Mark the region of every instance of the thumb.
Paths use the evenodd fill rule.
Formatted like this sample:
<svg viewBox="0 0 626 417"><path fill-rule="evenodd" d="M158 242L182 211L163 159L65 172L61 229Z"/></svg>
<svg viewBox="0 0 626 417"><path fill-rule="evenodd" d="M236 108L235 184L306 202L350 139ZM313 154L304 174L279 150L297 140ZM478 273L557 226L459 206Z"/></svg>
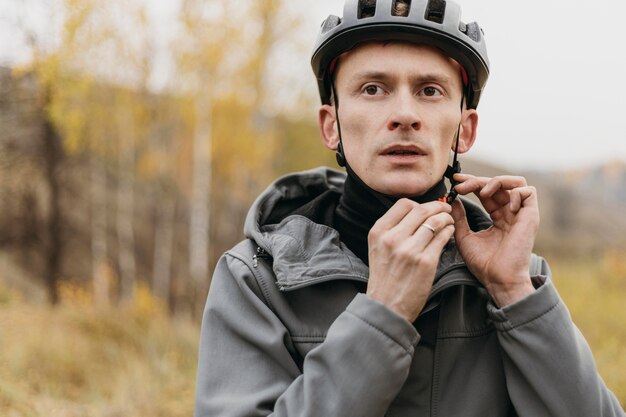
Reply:
<svg viewBox="0 0 626 417"><path fill-rule="evenodd" d="M467 220L466 216L466 212L464 207L460 200L457 199L452 202L452 210L451 214L454 220L455 232L455 237L456 241L460 243L467 236L472 233Z"/></svg>

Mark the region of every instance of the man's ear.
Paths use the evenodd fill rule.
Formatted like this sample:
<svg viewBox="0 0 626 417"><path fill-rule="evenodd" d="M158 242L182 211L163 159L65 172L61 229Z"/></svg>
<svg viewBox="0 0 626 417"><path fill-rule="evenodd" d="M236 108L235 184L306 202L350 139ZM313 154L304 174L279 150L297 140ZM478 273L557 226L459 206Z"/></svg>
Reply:
<svg viewBox="0 0 626 417"><path fill-rule="evenodd" d="M460 154L468 152L474 144L476 138L478 122L478 112L474 109L465 109L463 113L459 135L458 153ZM455 144L454 143L452 147L453 152L455 148Z"/></svg>
<svg viewBox="0 0 626 417"><path fill-rule="evenodd" d="M318 124L322 140L327 148L336 152L339 142L339 137L336 124L336 115L334 107L327 104L325 104L320 107L318 114Z"/></svg>

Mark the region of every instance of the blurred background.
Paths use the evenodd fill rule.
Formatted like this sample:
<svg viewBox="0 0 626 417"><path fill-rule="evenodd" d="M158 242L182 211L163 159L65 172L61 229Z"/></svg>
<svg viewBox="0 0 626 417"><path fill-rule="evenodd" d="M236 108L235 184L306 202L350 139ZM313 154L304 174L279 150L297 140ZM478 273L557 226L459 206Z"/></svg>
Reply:
<svg viewBox="0 0 626 417"><path fill-rule="evenodd" d="M232 0L0 0L0 416L185 416L192 415L199 323L214 264L222 253L242 238L242 223L251 202L277 175L322 165L334 166L334 156L321 145L316 125L317 91L308 60L320 22L329 14L342 15L342 1ZM625 5L602 0L593 3L529 0L522 5L462 0L465 21L476 20L484 27L493 71L479 108L481 120L477 145L462 161L464 172L481 175L522 174L539 190L542 224L535 250L550 261L557 285L576 322L590 342L602 377L626 405L626 169L626 135L622 126L626 103L626 50L618 44Z"/></svg>

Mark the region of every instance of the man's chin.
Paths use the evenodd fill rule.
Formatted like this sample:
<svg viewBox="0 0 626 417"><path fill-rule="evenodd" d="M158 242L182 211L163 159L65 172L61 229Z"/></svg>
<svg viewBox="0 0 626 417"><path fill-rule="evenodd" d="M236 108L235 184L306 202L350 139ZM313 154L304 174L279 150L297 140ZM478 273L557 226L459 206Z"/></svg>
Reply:
<svg viewBox="0 0 626 417"><path fill-rule="evenodd" d="M424 175L423 172L419 172L404 170L378 171L375 176L373 169L366 178L361 177L366 183L370 187L378 192L389 196L398 198L413 197L419 197L427 192L440 181L429 175Z"/></svg>

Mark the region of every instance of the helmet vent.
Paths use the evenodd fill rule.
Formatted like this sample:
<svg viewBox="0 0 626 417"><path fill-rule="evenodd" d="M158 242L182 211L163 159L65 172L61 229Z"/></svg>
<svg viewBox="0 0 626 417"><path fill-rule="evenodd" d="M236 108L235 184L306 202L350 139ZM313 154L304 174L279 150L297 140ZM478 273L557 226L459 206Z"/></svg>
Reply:
<svg viewBox="0 0 626 417"><path fill-rule="evenodd" d="M429 0L426 10L425 19L439 24L443 23L445 14L446 2L445 0Z"/></svg>
<svg viewBox="0 0 626 417"><path fill-rule="evenodd" d="M332 15L330 15L322 24L322 33L325 33L339 25L341 23L341 19L339 17Z"/></svg>
<svg viewBox="0 0 626 417"><path fill-rule="evenodd" d="M480 42L481 34L482 34L482 30L476 22L472 22L472 23L467 24L467 30L466 32L467 36L471 38L472 40L476 42Z"/></svg>
<svg viewBox="0 0 626 417"><path fill-rule="evenodd" d="M359 0L358 5L358 10L357 19L361 19L375 16L376 8L376 0Z"/></svg>
<svg viewBox="0 0 626 417"><path fill-rule="evenodd" d="M392 4L392 13L391 11L392 16L395 16L408 17L410 11L411 5L411 0L394 0Z"/></svg>

